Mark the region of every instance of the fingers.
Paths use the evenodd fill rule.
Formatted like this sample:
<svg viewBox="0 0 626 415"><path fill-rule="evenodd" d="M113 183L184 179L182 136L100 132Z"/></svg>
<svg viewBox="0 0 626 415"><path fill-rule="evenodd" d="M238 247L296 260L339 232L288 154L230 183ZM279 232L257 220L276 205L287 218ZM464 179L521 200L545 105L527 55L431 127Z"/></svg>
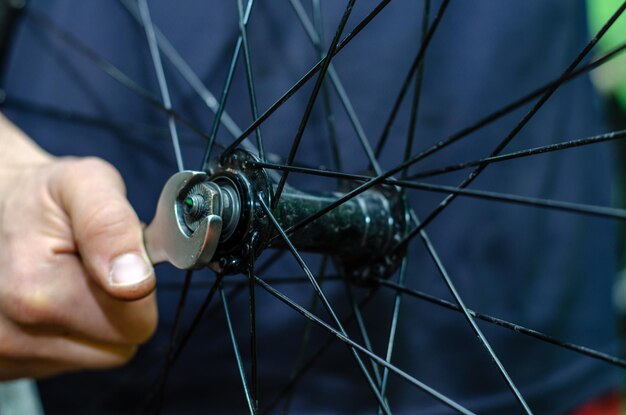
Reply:
<svg viewBox="0 0 626 415"><path fill-rule="evenodd" d="M39 350L38 356L34 358L31 352L21 358L18 351L12 351L12 358L0 358L0 381L16 379L27 376L37 378L48 377L62 373L84 369L107 369L117 367L127 363L136 354L136 346L118 346L101 343L88 342L83 339L53 335L45 336L40 334L32 336L25 335L23 331L15 334L20 337L20 343L29 348Z"/></svg>
<svg viewBox="0 0 626 415"><path fill-rule="evenodd" d="M88 272L104 291L116 298L126 300L135 300L145 297L153 291L155 286L154 273L143 244L141 224L125 196L125 188L119 173L109 164L99 159L90 158L86 159L66 161L51 176L50 188L52 197L59 203L69 216L79 254Z"/></svg>
<svg viewBox="0 0 626 415"><path fill-rule="evenodd" d="M57 288L57 292L49 296L51 303L48 311L44 313L47 317L47 323L62 327L75 336L113 344L126 345L141 344L148 340L155 331L157 324L158 312L154 293L136 301L123 301L112 297L95 286L93 281L86 275L80 262L75 256L66 255L54 265L51 274L60 275L61 269L65 274L63 278L68 282Z"/></svg>
<svg viewBox="0 0 626 415"><path fill-rule="evenodd" d="M54 260L40 263L29 271L42 278L31 278L16 271L16 281L11 290L2 294L0 326L3 318L25 329L54 329L57 333L73 335L94 341L122 345L134 345L143 343L149 339L156 329L158 314L154 293L136 301L126 301L115 299L99 288L95 282L87 276L78 258L70 254L56 255ZM10 342L14 341L10 338L3 341Z"/></svg>
<svg viewBox="0 0 626 415"><path fill-rule="evenodd" d="M46 313L46 309L41 309L40 318L27 324L0 315L0 380L13 379L26 376L39 378L81 369L103 369L115 367L125 364L132 358L137 348L135 342L120 343L97 340L105 333L112 333L112 330L102 329L102 322L98 322L98 317L85 319L79 303L72 323L51 327L45 327L45 323L49 323L51 318L60 316L54 313ZM83 327L88 337L72 333L72 325L76 326L77 321L88 323ZM94 326L90 329L85 329L89 322ZM146 302L148 298L138 301ZM52 310L55 305L50 304ZM34 317L31 311L30 318ZM92 336L95 331L98 335Z"/></svg>

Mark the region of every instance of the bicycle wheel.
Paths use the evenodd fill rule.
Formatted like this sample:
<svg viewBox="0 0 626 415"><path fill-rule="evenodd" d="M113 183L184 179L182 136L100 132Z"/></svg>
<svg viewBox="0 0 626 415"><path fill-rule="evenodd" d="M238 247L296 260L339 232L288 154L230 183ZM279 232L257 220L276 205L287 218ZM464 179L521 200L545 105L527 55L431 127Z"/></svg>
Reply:
<svg viewBox="0 0 626 415"><path fill-rule="evenodd" d="M625 211L610 207L609 141L623 138L623 132L603 134L585 73L621 51L590 63L591 42L563 28L581 19L581 9L565 2L546 8L547 15L536 14L542 7L510 3L462 5L447 1L391 4L386 0L376 4L290 4L289 20L283 5L231 3L218 15L211 5L148 5L144 2L79 6L67 3L33 3L25 11L8 64L5 107L14 120L56 154L68 152L68 144L53 140L59 135L91 137L90 142L71 142L73 154L93 154L95 141L108 143L96 154L115 161L128 181L130 199L147 222L161 186L177 167L203 167L220 176L224 170L265 172L264 191L250 191L255 202L239 238L218 252L226 275L213 277L172 276L160 268L160 314L174 317L128 368L104 374L68 375L43 385L44 398L54 399L61 390L89 378L115 386L96 397L85 394L66 406L67 410L101 411L131 409L192 411L200 399L212 411L287 412L408 412L563 412L616 385L613 366L626 367L614 353L609 287L614 273L613 219L625 219ZM110 16L125 43L111 42L109 24L95 25L92 16ZM214 99L188 68L211 70L201 77L208 87L223 93ZM54 77L24 76L23 68L50 68ZM547 38L542 63L523 44L536 45ZM522 34L511 28L508 39L494 37L505 27L537 27ZM222 34L207 40L195 35L204 26ZM146 394L133 408L126 407L139 386ZM175 159L167 141L184 142ZM371 227L387 232L385 238L370 238ZM247 153L234 151L248 135ZM180 33L172 15L188 23ZM476 30L472 24L493 25L493 30ZM221 113L227 97L232 118ZM293 214L286 214L286 202L295 200ZM177 50L202 51L181 58ZM221 116L209 118L205 104ZM222 167L208 164L217 156ZM495 69L493 55L503 56ZM232 161L235 153L247 163ZM561 41L575 35L579 41Z"/></svg>

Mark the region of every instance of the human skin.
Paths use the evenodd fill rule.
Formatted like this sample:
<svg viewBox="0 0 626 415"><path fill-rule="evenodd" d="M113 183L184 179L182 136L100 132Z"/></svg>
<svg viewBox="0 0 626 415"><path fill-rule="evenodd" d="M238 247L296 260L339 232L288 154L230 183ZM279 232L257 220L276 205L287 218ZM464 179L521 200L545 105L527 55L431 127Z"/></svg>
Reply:
<svg viewBox="0 0 626 415"><path fill-rule="evenodd" d="M0 380L28 377L40 378L74 370L111 368L126 363L133 355L139 345L149 339L154 332L158 318L154 291L156 279L143 245L142 225L126 198L123 180L115 168L106 162L96 158L53 157L40 148L0 113Z"/></svg>

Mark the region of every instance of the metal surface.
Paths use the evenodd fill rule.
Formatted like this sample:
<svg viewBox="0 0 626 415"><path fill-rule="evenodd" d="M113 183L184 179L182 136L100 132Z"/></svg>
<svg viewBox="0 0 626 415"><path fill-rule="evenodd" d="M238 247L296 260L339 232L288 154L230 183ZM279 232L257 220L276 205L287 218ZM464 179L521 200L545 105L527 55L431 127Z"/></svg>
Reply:
<svg viewBox="0 0 626 415"><path fill-rule="evenodd" d="M214 159L209 166L210 181L218 185L224 200L228 197L234 206L233 212L229 218L224 214L224 231L215 255L215 260L211 265L213 269L221 273L230 274L245 272L248 262L259 255L267 245L267 239L270 235L271 226L260 205L260 199L269 205L273 193L272 182L264 169L260 169L250 166L254 162L258 162L258 157L246 151L238 149L226 156Z"/></svg>
<svg viewBox="0 0 626 415"><path fill-rule="evenodd" d="M184 269L199 268L209 264L217 247L222 228L221 209L221 203L209 203L210 199L215 201L216 185L206 181L207 177L204 172L188 171L183 171L172 176L165 185L159 199L155 216L152 222L144 231L144 241L148 255L153 263L158 263L168 261L178 268ZM194 187L200 184L208 197L201 208L207 210L195 218L185 201L193 196L201 194L198 187Z"/></svg>

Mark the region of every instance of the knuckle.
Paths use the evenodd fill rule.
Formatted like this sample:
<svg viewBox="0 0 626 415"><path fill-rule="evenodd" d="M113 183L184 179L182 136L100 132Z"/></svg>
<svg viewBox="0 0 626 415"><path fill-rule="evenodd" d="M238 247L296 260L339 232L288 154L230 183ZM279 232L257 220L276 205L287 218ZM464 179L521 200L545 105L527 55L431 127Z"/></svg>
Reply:
<svg viewBox="0 0 626 415"><path fill-rule="evenodd" d="M97 157L83 157L85 158L71 159L66 167L68 168L70 174L81 177L104 174L106 176L114 177L121 181L121 176L115 167L107 161Z"/></svg>

